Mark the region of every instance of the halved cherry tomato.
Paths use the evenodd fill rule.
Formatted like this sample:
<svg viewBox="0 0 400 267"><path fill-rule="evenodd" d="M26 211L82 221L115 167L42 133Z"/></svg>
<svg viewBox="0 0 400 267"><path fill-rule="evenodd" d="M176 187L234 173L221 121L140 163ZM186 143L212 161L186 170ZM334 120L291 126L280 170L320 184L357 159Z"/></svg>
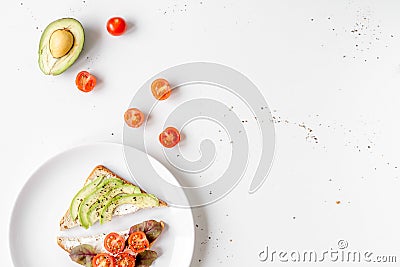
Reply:
<svg viewBox="0 0 400 267"><path fill-rule="evenodd" d="M99 253L92 259L92 263L93 267L116 267L116 262L115 258L111 255L106 253Z"/></svg>
<svg viewBox="0 0 400 267"><path fill-rule="evenodd" d="M109 33L114 36L118 36L121 35L126 31L127 25L124 19L120 17L113 17L108 20L106 26Z"/></svg>
<svg viewBox="0 0 400 267"><path fill-rule="evenodd" d="M123 251L125 247L125 238L120 235L117 233L112 232L107 235L104 240L104 246L106 250L113 254L117 254Z"/></svg>
<svg viewBox="0 0 400 267"><path fill-rule="evenodd" d="M75 82L78 89L84 92L89 92L93 90L96 85L96 77L88 72L86 71L82 71L77 74Z"/></svg>
<svg viewBox="0 0 400 267"><path fill-rule="evenodd" d="M140 127L144 121L144 115L139 109L135 108L131 108L127 110L126 110L124 114L124 119L127 125L131 127L136 128Z"/></svg>
<svg viewBox="0 0 400 267"><path fill-rule="evenodd" d="M139 231L131 234L130 235L128 239L129 248L133 251L133 252L138 253L142 252L149 248L149 242L144 232Z"/></svg>
<svg viewBox="0 0 400 267"><path fill-rule="evenodd" d="M170 85L168 81L164 79L157 79L153 81L151 85L151 90L154 97L159 100L164 100L168 98L171 94L171 89Z"/></svg>
<svg viewBox="0 0 400 267"><path fill-rule="evenodd" d="M135 256L127 252L123 252L115 256L117 265L117 267L133 267L135 266L135 262L136 260Z"/></svg>
<svg viewBox="0 0 400 267"><path fill-rule="evenodd" d="M171 148L178 144L180 140L180 134L178 130L176 128L172 127L167 127L159 136L159 140L162 145L167 148Z"/></svg>

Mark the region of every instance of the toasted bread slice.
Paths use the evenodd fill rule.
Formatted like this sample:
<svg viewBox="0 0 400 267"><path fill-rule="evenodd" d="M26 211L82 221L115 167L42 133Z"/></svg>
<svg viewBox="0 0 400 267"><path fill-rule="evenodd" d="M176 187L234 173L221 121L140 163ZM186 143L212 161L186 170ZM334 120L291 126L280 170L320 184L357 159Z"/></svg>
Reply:
<svg viewBox="0 0 400 267"><path fill-rule="evenodd" d="M120 177L116 174L104 166L100 165L99 165L95 167L87 178L83 186L87 185L95 179L101 176L103 176L107 179L111 178L115 178L119 179L123 181L123 183L129 184L133 184L132 183L121 177ZM77 220L73 220L70 213L70 209L68 209L63 217L61 218L60 223L60 230L66 230L80 225L78 221ZM162 200L159 200L159 206L168 206L166 202ZM128 213L132 213L139 209L133 209L132 211L128 211ZM147 192L143 191L140 187L140 189L142 193L146 193ZM118 215L114 213L113 216L114 216ZM124 214L119 214L122 215Z"/></svg>
<svg viewBox="0 0 400 267"><path fill-rule="evenodd" d="M69 253L71 253L72 248L76 247L80 245L87 244L92 246L99 252L107 252L104 247L104 239L108 233L99 233L101 234L86 236L77 236L71 237L61 236L57 237L57 244L64 250ZM130 228L125 230L115 232L123 236L126 240L128 237L130 232ZM165 227L164 222L160 220L161 229L160 234L162 233ZM152 246L158 238L150 241L149 248L153 247Z"/></svg>

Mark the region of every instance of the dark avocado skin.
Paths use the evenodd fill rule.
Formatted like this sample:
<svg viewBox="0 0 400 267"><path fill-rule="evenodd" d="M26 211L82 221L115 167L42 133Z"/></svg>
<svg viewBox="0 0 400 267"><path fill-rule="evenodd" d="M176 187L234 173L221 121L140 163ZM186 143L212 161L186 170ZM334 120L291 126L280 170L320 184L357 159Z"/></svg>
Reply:
<svg viewBox="0 0 400 267"><path fill-rule="evenodd" d="M77 20L73 18L63 18L52 22L46 27L40 39L38 55L39 55L38 63L41 70L44 74L49 75L58 75L62 73L68 69L78 58L83 48L85 37L84 29L81 23ZM54 58L50 51L49 44L50 38L53 32L60 29L66 29L70 31L73 35L74 41L73 45L67 54L59 58Z"/></svg>

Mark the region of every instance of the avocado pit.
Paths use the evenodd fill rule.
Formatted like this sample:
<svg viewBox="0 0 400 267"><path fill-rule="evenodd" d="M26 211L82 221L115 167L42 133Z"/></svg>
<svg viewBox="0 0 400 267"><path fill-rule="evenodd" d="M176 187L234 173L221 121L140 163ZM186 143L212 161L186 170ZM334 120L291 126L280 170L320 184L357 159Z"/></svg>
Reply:
<svg viewBox="0 0 400 267"><path fill-rule="evenodd" d="M70 51L74 44L74 35L67 29L58 29L51 34L49 42L49 47L51 55L55 58L60 58L66 55Z"/></svg>
<svg viewBox="0 0 400 267"><path fill-rule="evenodd" d="M78 58L83 48L85 37L83 26L79 21L73 18L61 18L50 23L44 30L40 39L38 53L38 63L41 71L47 75L59 75L69 68Z"/></svg>

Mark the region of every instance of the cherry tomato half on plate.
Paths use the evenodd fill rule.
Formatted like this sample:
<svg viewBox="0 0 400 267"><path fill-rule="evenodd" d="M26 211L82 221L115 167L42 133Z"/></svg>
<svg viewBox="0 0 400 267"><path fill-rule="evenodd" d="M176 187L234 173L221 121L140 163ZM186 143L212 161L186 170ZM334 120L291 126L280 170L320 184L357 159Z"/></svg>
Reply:
<svg viewBox="0 0 400 267"><path fill-rule="evenodd" d="M106 26L107 30L111 35L115 36L119 36L123 34L126 31L127 25L124 19L120 17L111 17L107 22Z"/></svg>
<svg viewBox="0 0 400 267"><path fill-rule="evenodd" d="M151 85L151 90L154 97L159 100L164 100L168 98L171 94L171 90L172 92L170 85L168 81L164 79L157 79L153 81Z"/></svg>
<svg viewBox="0 0 400 267"><path fill-rule="evenodd" d="M128 239L129 248L133 251L133 252L138 253L142 252L149 248L149 242L144 232L139 231L131 234L130 235Z"/></svg>
<svg viewBox="0 0 400 267"><path fill-rule="evenodd" d="M144 121L144 115L139 109L135 108L131 108L127 110L126 110L124 114L124 118L125 122L129 127L136 128L140 127Z"/></svg>
<svg viewBox="0 0 400 267"><path fill-rule="evenodd" d="M104 246L107 251L113 254L117 254L123 252L125 247L125 238L117 233L112 232L107 235L104 240Z"/></svg>
<svg viewBox="0 0 400 267"><path fill-rule="evenodd" d="M115 258L111 255L104 253L98 253L92 260L92 266L95 267L116 267L116 262Z"/></svg>
<svg viewBox="0 0 400 267"><path fill-rule="evenodd" d="M117 265L117 267L133 267L135 266L135 262L136 260L135 256L127 252L123 252L115 256Z"/></svg>
<svg viewBox="0 0 400 267"><path fill-rule="evenodd" d="M159 140L162 145L167 148L171 148L178 144L180 140L180 134L178 130L176 128L172 127L167 127L159 136Z"/></svg>
<svg viewBox="0 0 400 267"><path fill-rule="evenodd" d="M82 91L83 92L89 92L93 90L96 85L96 77L88 72L86 71L82 71L77 74L75 82L78 89Z"/></svg>

